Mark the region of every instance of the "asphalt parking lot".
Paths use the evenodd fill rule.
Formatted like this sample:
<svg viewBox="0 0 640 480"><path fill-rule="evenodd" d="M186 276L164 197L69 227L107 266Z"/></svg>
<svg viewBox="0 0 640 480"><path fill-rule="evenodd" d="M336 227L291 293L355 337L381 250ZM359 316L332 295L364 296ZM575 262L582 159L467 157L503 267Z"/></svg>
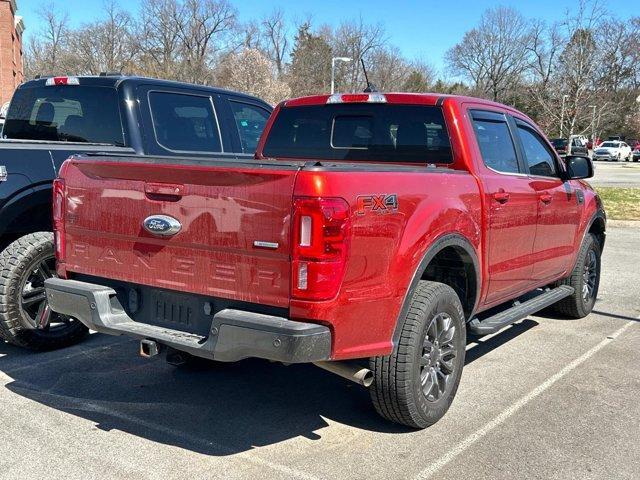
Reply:
<svg viewBox="0 0 640 480"><path fill-rule="evenodd" d="M588 180L592 185L597 186L613 187L636 188L640 187L640 162L608 162L599 161L594 162L595 168L595 174L593 178Z"/></svg>
<svg viewBox="0 0 640 480"><path fill-rule="evenodd" d="M596 311L583 320L531 317L490 337L469 344L461 387L451 409L442 421L425 431L411 431L386 423L375 414L365 390L313 366L284 366L256 360L197 368L175 368L159 360L140 359L135 341L95 334L82 344L63 351L35 354L0 344L0 433L1 439L0 478L84 478L150 479L271 478L333 479L337 478L396 479L511 479L516 478L567 479L640 479L640 248L640 229L611 227L603 260L603 275Z"/></svg>

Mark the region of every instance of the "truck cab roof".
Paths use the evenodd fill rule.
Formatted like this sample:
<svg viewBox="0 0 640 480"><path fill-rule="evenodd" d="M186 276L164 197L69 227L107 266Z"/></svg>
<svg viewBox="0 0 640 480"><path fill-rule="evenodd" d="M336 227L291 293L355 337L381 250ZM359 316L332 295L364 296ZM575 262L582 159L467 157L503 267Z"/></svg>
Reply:
<svg viewBox="0 0 640 480"><path fill-rule="evenodd" d="M426 105L439 105L443 104L445 100L452 100L458 103L470 103L481 104L495 107L522 114L511 107L490 100L460 95L436 93L378 92L341 92L331 95L327 94L299 97L284 101L281 105L289 107L312 105L319 105L329 103L378 103L401 104ZM375 98L380 98L380 100L375 100Z"/></svg>
<svg viewBox="0 0 640 480"><path fill-rule="evenodd" d="M131 76L111 74L105 75L71 76L45 76L24 82L18 87L19 89L43 87L51 84L51 79L77 79L80 85L118 88L125 85L134 89L138 86L150 84L168 88L174 87L178 87L183 90L195 90L202 91L203 89L215 94L227 94L231 93L237 96L253 100L261 103L265 103L262 99L245 93L204 85L197 85L183 82L136 76Z"/></svg>

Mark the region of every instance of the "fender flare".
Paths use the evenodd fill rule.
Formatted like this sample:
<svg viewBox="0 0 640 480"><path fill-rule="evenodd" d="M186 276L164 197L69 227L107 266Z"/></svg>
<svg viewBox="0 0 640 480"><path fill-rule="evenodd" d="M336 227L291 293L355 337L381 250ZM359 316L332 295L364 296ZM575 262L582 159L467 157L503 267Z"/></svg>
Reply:
<svg viewBox="0 0 640 480"><path fill-rule="evenodd" d="M582 242L590 230L594 223L598 220L602 220L604 227L604 232L606 232L606 228L607 220L605 211L601 208L598 208L594 213L588 223L583 233L583 237ZM604 248L604 242L602 246Z"/></svg>
<svg viewBox="0 0 640 480"><path fill-rule="evenodd" d="M429 264L437 254L445 248L453 246L461 248L468 254L472 261L476 277L476 289L473 307L467 320L471 319L478 305L481 291L481 275L480 264L476 253L470 241L460 234L454 233L449 233L439 237L430 245L415 271L405 295L400 312L396 320L392 340L394 346L397 345L401 331L402 321L410 308L411 300L421 278Z"/></svg>
<svg viewBox="0 0 640 480"><path fill-rule="evenodd" d="M602 208L598 208L592 216L586 226L582 234L582 238L580 243L578 247L578 252L581 247L585 241L586 237L594 223L598 220L602 220L604 224L604 233L605 235L602 240L601 249L601 253L604 248L606 237L606 225L607 221L605 212ZM567 272L571 273L575 269L576 263L578 259L576 254L576 258L573 263L572 268Z"/></svg>

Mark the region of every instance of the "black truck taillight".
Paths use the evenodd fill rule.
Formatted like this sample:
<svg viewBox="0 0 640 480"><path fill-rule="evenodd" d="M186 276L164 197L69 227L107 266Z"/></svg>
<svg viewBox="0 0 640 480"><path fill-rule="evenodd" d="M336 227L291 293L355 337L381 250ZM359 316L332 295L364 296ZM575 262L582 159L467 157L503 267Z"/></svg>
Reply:
<svg viewBox="0 0 640 480"><path fill-rule="evenodd" d="M65 212L66 198L65 183L63 179L58 178L53 181L53 226L54 232L55 254L58 262L64 262L66 256L65 241L65 227L64 223L65 219Z"/></svg>
<svg viewBox="0 0 640 480"><path fill-rule="evenodd" d="M298 197L294 199L293 226L292 298L306 300L328 300L336 296L344 276L351 224L348 203L340 198L308 197Z"/></svg>

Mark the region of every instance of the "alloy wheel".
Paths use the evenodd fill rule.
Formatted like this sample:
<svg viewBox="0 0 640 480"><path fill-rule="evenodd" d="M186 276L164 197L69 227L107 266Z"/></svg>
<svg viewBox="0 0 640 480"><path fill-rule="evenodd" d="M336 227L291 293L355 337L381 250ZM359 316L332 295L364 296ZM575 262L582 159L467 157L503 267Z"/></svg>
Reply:
<svg viewBox="0 0 640 480"><path fill-rule="evenodd" d="M21 285L20 300L20 304L23 315L32 328L47 332L54 330L60 330L68 327L75 321L70 317L53 312L49 306L46 297L46 293L44 283L48 278L52 278L57 276L55 272L55 256L50 256L37 260L30 268L26 276Z"/></svg>
<svg viewBox="0 0 640 480"><path fill-rule="evenodd" d="M456 329L452 319L447 313L439 313L433 317L425 333L422 355L420 361L420 379L423 392L427 400L431 402L438 401L444 394L454 375L457 352L455 347L456 335Z"/></svg>
<svg viewBox="0 0 640 480"><path fill-rule="evenodd" d="M586 302L590 301L594 294L596 286L597 274L597 260L596 253L592 249L589 250L585 261L583 275L583 285L582 292L583 300Z"/></svg>

